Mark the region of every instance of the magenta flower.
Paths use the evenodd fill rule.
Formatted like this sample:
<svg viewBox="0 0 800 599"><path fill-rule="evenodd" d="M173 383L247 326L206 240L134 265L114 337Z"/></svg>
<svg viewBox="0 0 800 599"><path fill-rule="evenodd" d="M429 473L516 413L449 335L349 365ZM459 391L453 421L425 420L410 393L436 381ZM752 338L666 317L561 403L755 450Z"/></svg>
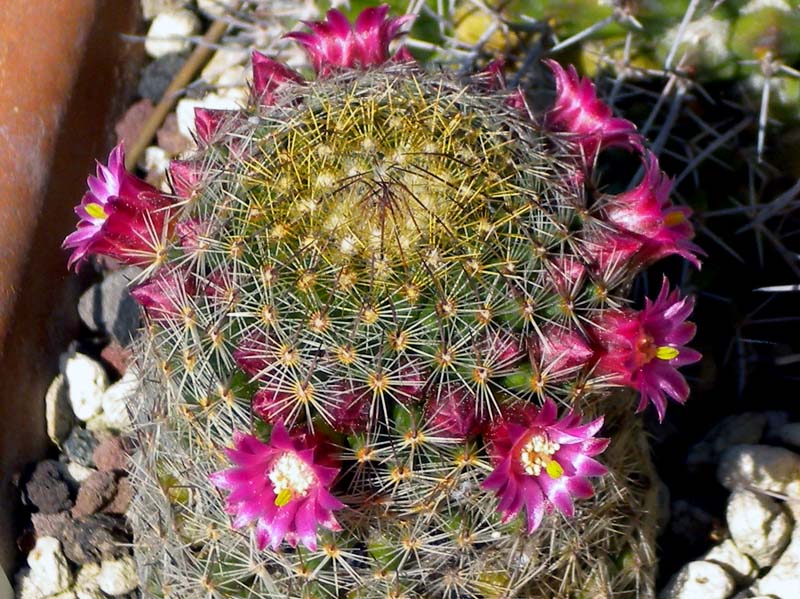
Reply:
<svg viewBox="0 0 800 599"><path fill-rule="evenodd" d="M575 143L586 159L587 163L591 164L600 150L607 147L622 147L629 150L642 150L642 142L635 126L628 120L613 116L611 108L598 98L593 83L585 78L580 78L572 65L565 71L561 65L553 60L544 60L545 64L549 67L555 77L556 85L556 102L545 117L545 124L554 131L566 132L572 135Z"/></svg>
<svg viewBox="0 0 800 599"><path fill-rule="evenodd" d="M603 417L598 418L585 424L580 424L580 415L572 412L559 420L555 403L548 399L540 410L529 404L517 410L506 411L492 426L488 434L488 448L494 467L493 471L483 483L483 488L493 490L500 499L498 506L504 523L509 522L524 506L527 514L527 529L529 534L538 528L546 512L551 512L554 507L567 517L571 517L574 511L573 498L589 498L595 491L587 477L603 476L607 469L593 458L607 448L609 439L593 437L602 427Z"/></svg>
<svg viewBox="0 0 800 599"><path fill-rule="evenodd" d="M541 337L535 335L531 340L531 360L540 372L548 379L553 381L562 379L566 376L573 374L593 359L596 354L586 339L580 331L555 325L551 325L543 330Z"/></svg>
<svg viewBox="0 0 800 599"><path fill-rule="evenodd" d="M254 50L252 54L253 86L254 97L258 99L259 103L264 106L272 105L275 101L275 93L280 86L286 82L303 83L304 79L300 74L285 65L270 58Z"/></svg>
<svg viewBox="0 0 800 599"><path fill-rule="evenodd" d="M388 18L389 5L383 5L362 10L353 26L341 12L335 9L329 10L324 21L316 22L304 22L313 32L293 32L285 35L301 44L308 54L317 73L323 76L327 75L334 68L360 68L364 69L384 63L390 59L389 48L390 42L402 34L402 26L414 19L413 15ZM404 53L398 60L406 61L409 57Z"/></svg>
<svg viewBox="0 0 800 599"><path fill-rule="evenodd" d="M168 170L169 178L174 193L177 197L190 199L198 189L201 183L201 165L197 162L185 160L171 160Z"/></svg>
<svg viewBox="0 0 800 599"><path fill-rule="evenodd" d="M694 236L694 231L689 219L691 215L691 208L674 206L669 198L672 182L660 169L656 156L647 150L644 160L645 173L642 181L633 189L610 198L602 211L606 219L623 230L634 233L642 237L643 245L640 256L644 262L653 262L669 255L678 254L699 268L700 264L697 254L703 251L689 240Z"/></svg>
<svg viewBox="0 0 800 599"><path fill-rule="evenodd" d="M67 266L78 265L91 254L103 254L127 264L142 265L152 264L159 258L162 246L162 237L169 232L172 201L150 185L127 172L124 165L125 159L123 145L119 144L110 153L107 167L98 162L96 176L87 178L88 190L75 210L80 219L76 231L67 236L62 247L74 249Z"/></svg>
<svg viewBox="0 0 800 599"><path fill-rule="evenodd" d="M143 307L150 318L155 321L171 320L187 315L192 305L192 297L196 292L196 286L185 270L178 269L160 271L152 278L130 290L131 296Z"/></svg>
<svg viewBox="0 0 800 599"><path fill-rule="evenodd" d="M598 321L596 336L602 348L596 371L600 375L609 375L611 382L637 389L642 394L637 411L643 410L649 402L655 406L660 420L664 419L667 403L666 395L678 403L685 403L689 393L689 387L677 368L700 360L701 354L685 346L695 336L695 325L686 321L693 308L693 298L681 297L678 290L670 291L665 277L660 293L654 302L647 298L644 310L639 311L627 310L604 313Z"/></svg>
<svg viewBox="0 0 800 599"><path fill-rule="evenodd" d="M342 530L332 513L345 506L328 491L340 469L330 457L329 449L320 438L307 434L290 436L283 424L278 422L273 429L269 443L263 443L254 436L237 432L234 436L234 447L225 450L234 467L211 474L209 478L215 486L230 492L227 498L227 512L233 516L233 526L238 529L255 521L256 545L263 550L268 544L273 550L278 548L285 538L294 548L300 542L311 551L317 550L317 526L334 531Z"/></svg>

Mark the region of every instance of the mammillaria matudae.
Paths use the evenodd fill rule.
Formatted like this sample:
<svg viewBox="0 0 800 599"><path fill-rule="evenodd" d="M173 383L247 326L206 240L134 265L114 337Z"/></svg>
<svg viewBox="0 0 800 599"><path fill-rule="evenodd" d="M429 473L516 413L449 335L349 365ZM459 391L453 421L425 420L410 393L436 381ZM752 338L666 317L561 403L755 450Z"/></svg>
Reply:
<svg viewBox="0 0 800 599"><path fill-rule="evenodd" d="M700 356L685 346L694 334L686 320L692 304L667 288L639 313L626 305L632 277L656 260L673 253L698 263L687 210L671 205L668 180L630 122L613 116L589 82L549 61L557 83L556 103L545 114L533 114L520 90L505 90L497 64L465 81L445 71L425 71L404 48L390 53L390 45L410 21L381 7L364 10L352 26L336 9L306 31L288 34L307 51L317 75L314 81L256 52L250 106L240 111L197 111L197 152L171 164L172 195L129 183L118 147L79 209L81 235L68 238L75 263L94 252L148 267L131 291L148 316L139 351L143 382L138 413L135 514L136 549L149 594L166 597L512 597L601 588L620 593L644 583L629 569L608 564L639 550L632 526L642 495L630 490L638 426L626 416L637 408L631 399L607 401L621 386L636 389L664 415L665 396L686 400L685 382L676 369ZM618 196L596 192L595 159L609 145L642 155L647 170L641 184ZM140 242L136 252L109 251L113 219L128 219ZM116 205L135 207L139 212L117 216Z"/></svg>

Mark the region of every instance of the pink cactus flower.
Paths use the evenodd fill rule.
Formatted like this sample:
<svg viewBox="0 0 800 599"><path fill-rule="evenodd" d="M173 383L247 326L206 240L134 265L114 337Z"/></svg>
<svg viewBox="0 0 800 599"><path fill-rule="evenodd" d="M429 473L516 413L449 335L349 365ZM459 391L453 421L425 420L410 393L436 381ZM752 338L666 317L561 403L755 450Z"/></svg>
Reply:
<svg viewBox="0 0 800 599"><path fill-rule="evenodd" d="M195 120L194 120L197 139L203 143L208 143L213 140L228 115L233 115L234 111L219 109L211 109L196 107L194 110Z"/></svg>
<svg viewBox="0 0 800 599"><path fill-rule="evenodd" d="M87 178L89 190L75 210L80 219L76 231L67 236L63 243L63 248L74 248L67 266L80 265L90 254L103 254L126 264L145 265L154 263L160 255L163 237L169 233L172 201L150 185L127 172L124 165L125 159L123 145L119 144L110 153L107 166L98 163L96 176Z"/></svg>
<svg viewBox="0 0 800 599"><path fill-rule="evenodd" d="M297 402L293 397L291 392L271 386L259 389L253 396L251 402L251 407L255 415L264 421L271 424L290 419L297 416L291 413L296 409Z"/></svg>
<svg viewBox="0 0 800 599"><path fill-rule="evenodd" d="M367 387L357 387L351 382L342 381L333 385L333 394L335 401L331 408L330 418L332 427L337 431L347 434L351 434L365 431L369 423L370 409L372 393Z"/></svg>
<svg viewBox="0 0 800 599"><path fill-rule="evenodd" d="M442 435L458 440L464 440L481 432L484 424L483 420L478 413L476 399L473 393L467 388L454 383L446 383L433 389L425 407L425 413L433 434Z"/></svg>
<svg viewBox="0 0 800 599"><path fill-rule="evenodd" d="M581 151L588 164L592 163L600 150L609 147L620 147L630 150L642 150L642 140L635 127L630 121L614 116L610 107L598 98L593 83L585 78L580 78L572 65L565 71L561 65L553 60L544 60L545 64L549 67L555 77L556 85L556 98L555 103L546 116L544 124L553 130L572 134L574 142Z"/></svg>
<svg viewBox="0 0 800 599"><path fill-rule="evenodd" d="M580 424L581 414L571 413L559 420L555 403L547 399L541 409L528 405L515 410L509 410L494 423L487 435L489 452L494 466L493 471L483 483L483 488L493 490L500 499L498 506L504 523L509 522L524 507L527 514L527 529L529 534L535 531L541 523L545 513L556 509L569 518L574 514L573 498L589 498L594 490L588 478L604 475L608 469L592 458L606 449L609 439L595 438L603 423L602 416L585 424Z"/></svg>
<svg viewBox="0 0 800 599"><path fill-rule="evenodd" d="M289 82L300 84L304 82L303 76L285 65L270 58L254 50L252 54L253 82L253 94L262 106L272 105L276 98L275 93L282 84Z"/></svg>
<svg viewBox="0 0 800 599"><path fill-rule="evenodd" d="M342 13L336 9L328 10L325 21L315 22L304 22L313 32L293 32L285 35L301 44L308 54L317 73L323 77L336 68L360 68L365 69L385 63L390 59L389 47L390 42L402 34L401 28L414 19L413 15L388 18L389 5L382 5L362 10L353 26ZM408 60L405 54L400 60Z"/></svg>
<svg viewBox="0 0 800 599"><path fill-rule="evenodd" d="M201 165L193 161L183 160L171 160L168 170L169 178L174 194L178 197L187 199L192 198L194 194L198 189L201 183Z"/></svg>
<svg viewBox="0 0 800 599"><path fill-rule="evenodd" d="M340 469L330 455L330 449L323 440L308 433L290 436L283 424L278 422L273 429L269 443L264 443L254 436L237 432L234 436L234 447L225 450L234 467L210 475L211 484L230 492L226 502L227 512L233 516L233 527L240 528L254 522L257 547L262 550L269 545L275 551L285 539L293 548L299 542L312 551L317 550L317 530L319 526L334 531L342 530L332 512L343 508L344 504L333 496L329 490Z"/></svg>
<svg viewBox="0 0 800 599"><path fill-rule="evenodd" d="M665 277L660 293L654 302L647 298L644 310L639 311L627 310L605 313L597 322L596 336L602 348L596 370L598 374L609 375L611 382L637 389L641 395L638 411L643 410L649 402L654 405L658 413L659 420L663 420L667 405L667 396L679 403L685 403L689 393L689 387L677 368L700 360L701 354L685 346L695 336L695 325L685 321L693 310L694 299L680 296L678 289L670 292L668 282Z"/></svg>
<svg viewBox="0 0 800 599"><path fill-rule="evenodd" d="M531 339L531 361L551 380L559 380L574 373L592 360L595 356L595 352L581 332L573 329L552 325L543 330L541 337L536 336Z"/></svg>
<svg viewBox="0 0 800 599"><path fill-rule="evenodd" d="M668 255L678 254L699 268L701 264L696 254L702 254L702 250L689 240L694 236L694 231L689 219L691 215L691 208L674 206L669 198L672 182L660 169L656 156L648 150L643 160L645 171L643 180L633 189L610 198L602 211L606 219L621 229L642 236L643 246L642 250L644 262L653 262Z"/></svg>
<svg viewBox="0 0 800 599"><path fill-rule="evenodd" d="M192 297L196 292L196 286L185 270L180 269L160 270L153 278L131 289L131 296L143 307L150 318L155 321L171 320L185 316L191 311Z"/></svg>

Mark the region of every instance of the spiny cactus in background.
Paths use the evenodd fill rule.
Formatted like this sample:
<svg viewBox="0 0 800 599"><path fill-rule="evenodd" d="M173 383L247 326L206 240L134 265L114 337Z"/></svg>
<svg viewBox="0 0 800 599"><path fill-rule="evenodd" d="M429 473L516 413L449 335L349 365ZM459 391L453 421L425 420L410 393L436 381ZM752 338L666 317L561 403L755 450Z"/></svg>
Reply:
<svg viewBox="0 0 800 599"><path fill-rule="evenodd" d="M641 392L640 409L653 402L662 418L667 400L686 401L689 389L676 368L700 358L686 346L695 332L687 319L693 304L665 283L658 299L636 312L625 299L632 278L646 266L672 253L698 264L687 209L671 205L668 180L630 122L613 116L589 83L552 61L558 100L545 114L532 114L521 92L504 90L497 64L470 78L423 70L404 49L388 49L410 18L388 18L386 6L364 10L352 26L336 9L306 31L288 34L305 48L318 75L313 81L261 54L254 54L251 106L236 112L197 110L198 152L170 167L174 196L163 195L121 171L122 149L115 149L78 208L79 229L65 241L76 264L93 252L147 267L131 291L148 316L139 355L143 386L137 411L137 496L132 517L146 594L159 597L345 598L420 597L647 596L652 590L652 528L647 507L647 459L632 399L617 391L627 387ZM641 155L646 177L632 190L616 195L598 191L596 160L610 146Z"/></svg>

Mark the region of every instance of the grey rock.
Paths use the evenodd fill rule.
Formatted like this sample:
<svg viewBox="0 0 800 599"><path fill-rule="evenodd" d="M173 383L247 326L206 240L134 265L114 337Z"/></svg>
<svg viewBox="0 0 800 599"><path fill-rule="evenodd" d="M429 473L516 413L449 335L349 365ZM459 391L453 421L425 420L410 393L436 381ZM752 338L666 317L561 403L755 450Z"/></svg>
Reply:
<svg viewBox="0 0 800 599"><path fill-rule="evenodd" d="M735 589L735 583L732 577L719 565L703 561L694 561L685 565L672 579L660 595L660 599L728 599Z"/></svg>
<svg viewBox="0 0 800 599"><path fill-rule="evenodd" d="M727 539L711 549L703 556L702 560L717 564L727 571L734 579L739 584L750 584L757 573L754 562L738 548L736 544L730 539Z"/></svg>
<svg viewBox="0 0 800 599"><path fill-rule="evenodd" d="M767 416L762 413L743 413L726 417L711 429L702 440L691 448L687 457L687 463L692 466L711 464L716 464L724 451L734 445L759 443L767 424Z"/></svg>
<svg viewBox="0 0 800 599"><path fill-rule="evenodd" d="M751 587L755 594L765 595L782 599L797 599L800 595L800 526L794 531L789 545L768 573Z"/></svg>
<svg viewBox="0 0 800 599"><path fill-rule="evenodd" d="M69 436L64 442L62 448L68 459L83 466L91 468L96 467L93 458L93 453L99 442L92 432L79 426L73 428Z"/></svg>
<svg viewBox="0 0 800 599"><path fill-rule="evenodd" d="M59 541L53 537L41 537L37 539L36 544L27 557L27 562L30 569L29 578L33 586L45 596L57 594L67 590L72 583L72 574L62 551Z"/></svg>
<svg viewBox="0 0 800 599"><path fill-rule="evenodd" d="M730 490L753 488L763 491L782 494L792 498L800 498L800 455L784 448L761 445L738 445L730 448L723 453L717 473L720 483Z"/></svg>
<svg viewBox="0 0 800 599"><path fill-rule="evenodd" d="M37 464L23 488L23 503L45 514L52 514L70 509L73 505L69 486L63 474L60 464L53 460L45 460Z"/></svg>
<svg viewBox="0 0 800 599"><path fill-rule="evenodd" d="M160 57L149 64L142 71L140 80L138 86L138 90L139 95L156 103L160 101L171 82L186 61L185 55L181 54L170 53Z"/></svg>
<svg viewBox="0 0 800 599"><path fill-rule="evenodd" d="M119 519L103 514L95 514L82 518L72 520L70 524L64 528L61 536L64 552L69 560L79 565L100 561L106 558L116 558L126 554L127 550L121 545L129 541L123 524Z"/></svg>
<svg viewBox="0 0 800 599"><path fill-rule="evenodd" d="M64 528L70 525L72 518L70 513L65 511L53 514L34 513L31 517L35 533L37 537L48 537L61 538Z"/></svg>
<svg viewBox="0 0 800 599"><path fill-rule="evenodd" d="M74 423L75 419L69 400L68 390L64 376L59 373L51 383L45 395L46 423L48 436L52 441L58 445L68 436Z"/></svg>
<svg viewBox="0 0 800 599"><path fill-rule="evenodd" d="M99 471L92 474L80 487L72 512L73 517L78 518L96 513L113 500L117 492L117 485L116 478L113 472L103 471Z"/></svg>
<svg viewBox="0 0 800 599"><path fill-rule="evenodd" d="M781 442L794 447L800 448L800 422L791 422L783 425L777 432Z"/></svg>
<svg viewBox="0 0 800 599"><path fill-rule="evenodd" d="M125 346L130 342L139 326L140 320L139 307L128 291L128 283L142 271L136 267L126 267L111 273L101 282L94 285L85 292L80 299L78 309L80 318L91 330L113 336L121 345Z"/></svg>
<svg viewBox="0 0 800 599"><path fill-rule="evenodd" d="M100 589L107 594L113 596L125 595L135 590L138 586L139 582L135 564L133 560L129 555L117 560L102 560L100 572L97 578Z"/></svg>
<svg viewBox="0 0 800 599"><path fill-rule="evenodd" d="M732 493L728 501L726 514L729 531L736 546L744 553L752 558L760 568L767 567L772 565L787 545L791 534L792 526L790 518L778 503L769 497L746 490L737 490Z"/></svg>
<svg viewBox="0 0 800 599"><path fill-rule="evenodd" d="M95 462L99 470L118 471L124 471L128 468L129 460L129 455L122 438L116 437L109 437L99 444L93 455Z"/></svg>

